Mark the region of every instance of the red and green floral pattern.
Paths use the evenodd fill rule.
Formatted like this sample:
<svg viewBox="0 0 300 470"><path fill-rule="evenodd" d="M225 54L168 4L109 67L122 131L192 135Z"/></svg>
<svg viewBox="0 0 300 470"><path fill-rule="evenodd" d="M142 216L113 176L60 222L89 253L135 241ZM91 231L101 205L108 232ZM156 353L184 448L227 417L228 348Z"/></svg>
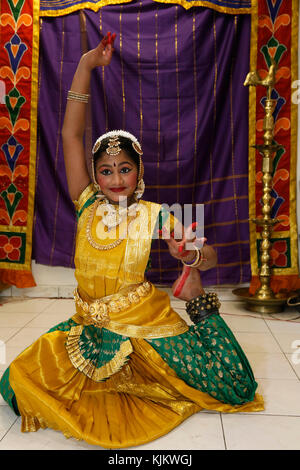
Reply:
<svg viewBox="0 0 300 470"><path fill-rule="evenodd" d="M295 198L296 190L297 121L297 105L292 102L293 84L297 77L298 19L298 2L294 0L289 1L277 0L258 0L256 16L256 21L253 15L252 41L253 55L252 64L263 79L267 74L273 58L277 64L276 81L271 97L276 100L276 106L273 114L275 123L274 132L274 143L282 146L273 157L273 186L271 194L271 216L282 221L274 227L271 240L272 245L270 253L274 280L276 277L281 281L276 283L276 290L283 288L297 288L299 281L297 235L296 204ZM255 163L251 174L251 161L249 161L250 168L250 195L249 200L250 218L262 216L262 155L256 150ZM250 125L250 141L251 131L255 131L255 141L251 144L263 144L263 121L265 113L266 88L262 86L256 86L255 106L256 112ZM260 236L261 228L251 223L251 265L253 278L257 277L260 264L259 256ZM287 281L287 276L293 279L293 285ZM257 280L251 282L257 286ZM251 188L252 181L255 189Z"/></svg>
<svg viewBox="0 0 300 470"><path fill-rule="evenodd" d="M36 0L3 0L1 4L0 67L0 214L0 281L7 277L8 270L20 269L23 273L27 271L31 277L31 245L35 178L36 126L38 45L39 4Z"/></svg>

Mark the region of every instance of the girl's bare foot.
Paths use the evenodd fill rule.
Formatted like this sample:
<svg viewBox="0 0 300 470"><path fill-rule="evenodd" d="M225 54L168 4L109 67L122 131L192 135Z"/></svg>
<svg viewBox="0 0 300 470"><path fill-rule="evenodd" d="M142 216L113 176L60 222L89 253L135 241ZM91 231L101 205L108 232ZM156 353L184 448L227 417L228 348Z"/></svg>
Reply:
<svg viewBox="0 0 300 470"><path fill-rule="evenodd" d="M174 297L178 298L182 300L188 301L197 296L204 294L205 292L202 286L201 278L198 269L189 267L184 265L182 273L178 279L177 279L172 286L172 292Z"/></svg>

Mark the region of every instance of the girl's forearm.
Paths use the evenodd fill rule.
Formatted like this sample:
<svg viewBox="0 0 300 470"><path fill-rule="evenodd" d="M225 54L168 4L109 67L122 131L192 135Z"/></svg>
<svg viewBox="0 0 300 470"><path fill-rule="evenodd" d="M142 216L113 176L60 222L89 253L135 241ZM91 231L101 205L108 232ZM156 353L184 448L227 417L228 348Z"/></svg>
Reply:
<svg viewBox="0 0 300 470"><path fill-rule="evenodd" d="M76 136L82 138L84 134L86 121L86 103L72 100L67 100L66 110L65 115L62 132L63 132L63 135ZM70 89L71 90L78 93L87 94L89 93L91 76L91 68L87 64L84 56L82 56L78 65L75 73L73 79Z"/></svg>
<svg viewBox="0 0 300 470"><path fill-rule="evenodd" d="M88 58L86 54L84 54L81 58L79 62L75 73L73 79L70 90L76 91L80 93L88 93L89 91L91 74L92 70L91 66L89 64Z"/></svg>

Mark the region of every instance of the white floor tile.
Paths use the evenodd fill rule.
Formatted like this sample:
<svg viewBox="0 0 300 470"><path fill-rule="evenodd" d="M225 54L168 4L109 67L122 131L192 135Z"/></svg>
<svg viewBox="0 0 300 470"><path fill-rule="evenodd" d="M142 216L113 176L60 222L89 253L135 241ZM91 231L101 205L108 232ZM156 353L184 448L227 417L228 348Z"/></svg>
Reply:
<svg viewBox="0 0 300 470"><path fill-rule="evenodd" d="M25 349L29 346L43 334L46 333L47 329L43 328L30 328L24 327L26 328L21 329L17 334L10 339L8 340L6 344L8 348L21 348Z"/></svg>
<svg viewBox="0 0 300 470"><path fill-rule="evenodd" d="M57 299L43 310L43 314L61 314L66 317L68 318L77 312L76 311L75 303L74 299Z"/></svg>
<svg viewBox="0 0 300 470"><path fill-rule="evenodd" d="M221 313L222 317L227 324L232 330L234 332L238 331L243 332L270 332L264 320L260 318L256 318L249 315L240 315L237 311L235 314Z"/></svg>
<svg viewBox="0 0 300 470"><path fill-rule="evenodd" d="M300 322L298 321L288 321L272 320L268 320L266 319L265 321L267 325L272 332L288 333L299 334L299 339L300 337Z"/></svg>
<svg viewBox="0 0 300 470"><path fill-rule="evenodd" d="M250 352L267 353L283 353L280 347L276 341L273 337L271 333L251 332L252 333L246 332L238 332L233 333L241 346L246 353Z"/></svg>
<svg viewBox="0 0 300 470"><path fill-rule="evenodd" d="M15 327L17 328L9 327L0 327L0 340L6 342L19 331L20 331L21 328Z"/></svg>
<svg viewBox="0 0 300 470"><path fill-rule="evenodd" d="M59 299L54 301L44 309L42 313L35 317L26 326L30 328L44 328L45 330L49 329L53 327L59 323L67 320L74 315L76 311L74 299Z"/></svg>
<svg viewBox="0 0 300 470"><path fill-rule="evenodd" d="M21 433L21 418L19 417L0 443L0 450L101 450L101 448L96 446L92 446L83 441L78 441L72 438L68 439L60 432L49 429L39 429L37 432ZM1 406L0 412L1 414L2 407Z"/></svg>
<svg viewBox="0 0 300 470"><path fill-rule="evenodd" d="M250 415L234 414L236 415L223 414L222 417L227 450L300 450L300 417L273 416L259 415Z"/></svg>
<svg viewBox="0 0 300 470"><path fill-rule="evenodd" d="M254 375L256 379L279 379L294 380L298 380L298 378L284 354L272 353L260 353L250 352L252 353L247 353L247 357L253 370Z"/></svg>
<svg viewBox="0 0 300 470"><path fill-rule="evenodd" d="M224 285L220 286L214 286L210 287L207 289L205 288L206 292L208 289L208 291L215 292L218 296L219 300L222 302L229 301L233 302L237 302L244 306L244 303L240 301L240 300L233 292L236 286L229 286ZM240 287L246 287L246 285L240 285Z"/></svg>
<svg viewBox="0 0 300 470"><path fill-rule="evenodd" d="M7 405L0 407L0 438L1 440L10 429L13 424L17 419L17 417L11 408Z"/></svg>
<svg viewBox="0 0 300 470"><path fill-rule="evenodd" d="M200 412L188 418L188 419L166 435L152 442L130 449L143 450L168 450L172 449L181 450L187 450L191 449L198 450L222 450L225 448L220 417L219 413L204 413Z"/></svg>
<svg viewBox="0 0 300 470"><path fill-rule="evenodd" d="M18 297L19 298L13 297L11 298L7 298L5 302L1 301L2 304L0 308L0 315L2 312L9 313L29 313L34 314L41 313L47 307L56 301L52 299L42 298L26 299Z"/></svg>
<svg viewBox="0 0 300 470"><path fill-rule="evenodd" d="M291 354L286 354L286 356L290 363L292 367L299 379L300 379L300 355L298 351L297 353Z"/></svg>
<svg viewBox="0 0 300 470"><path fill-rule="evenodd" d="M300 381L295 380L288 381L280 379L259 379L257 392L263 396L265 405L265 410L257 413L260 414L291 416L300 416Z"/></svg>
<svg viewBox="0 0 300 470"><path fill-rule="evenodd" d="M29 313L5 312L0 311L0 328L4 327L15 328L21 328L28 324L30 322L36 317L37 317L38 313Z"/></svg>
<svg viewBox="0 0 300 470"><path fill-rule="evenodd" d="M65 314L61 313L57 312L59 313L43 313L39 315L39 316L35 318L26 325L29 328L39 328L39 327L44 329L47 330L55 326L60 323L69 319L73 314L68 312L65 312Z"/></svg>
<svg viewBox="0 0 300 470"><path fill-rule="evenodd" d="M293 354L297 349L299 352L299 358L300 356L300 332L289 332L291 333L285 332L277 332L277 331L272 333L275 339L278 343L281 349L284 353Z"/></svg>
<svg viewBox="0 0 300 470"><path fill-rule="evenodd" d="M221 301L221 305L220 310L221 313L235 314L237 313L240 315L252 316L252 314L252 312L251 312L245 308L245 304L243 302L237 301ZM260 316L255 314L253 316L254 317L258 316L256 317L260 318Z"/></svg>

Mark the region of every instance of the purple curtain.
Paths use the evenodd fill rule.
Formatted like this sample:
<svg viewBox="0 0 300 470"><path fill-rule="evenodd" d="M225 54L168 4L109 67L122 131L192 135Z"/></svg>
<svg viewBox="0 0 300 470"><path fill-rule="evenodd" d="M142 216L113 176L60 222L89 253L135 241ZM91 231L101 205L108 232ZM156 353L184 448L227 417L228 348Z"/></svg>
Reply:
<svg viewBox="0 0 300 470"><path fill-rule="evenodd" d="M179 6L158 4L150 0L143 1L105 7L96 13L84 9L88 47L93 49L107 31L117 32L116 48L111 67L95 71L92 80L92 117L93 141L101 134L110 129L124 129L135 134L143 146L146 190L144 198L158 203L205 204L205 236L218 252L218 266L202 274L206 285L247 282L250 278L248 203L248 89L242 85L249 70L250 15L226 15L206 8L196 7L186 10ZM33 256L37 263L60 266L73 266L76 223L73 206L68 194L62 150L61 131L66 103L66 96L81 54L80 13L76 12L67 16L43 19L41 25L39 118L37 152L37 180ZM152 267L147 276L153 282L169 284L177 278L182 266L168 254L166 243L154 240L152 254Z"/></svg>

